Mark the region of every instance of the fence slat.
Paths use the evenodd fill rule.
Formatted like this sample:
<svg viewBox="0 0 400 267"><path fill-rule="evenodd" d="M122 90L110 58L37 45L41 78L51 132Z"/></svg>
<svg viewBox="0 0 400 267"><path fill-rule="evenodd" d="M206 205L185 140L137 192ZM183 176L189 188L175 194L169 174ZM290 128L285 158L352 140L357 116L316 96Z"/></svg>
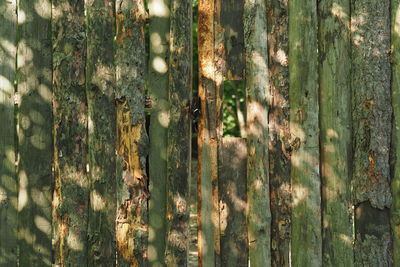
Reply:
<svg viewBox="0 0 400 267"><path fill-rule="evenodd" d="M289 1L289 64L290 104L291 108L290 113L291 148L292 152L291 158L292 204L292 266L322 266L321 212L321 208L319 148L319 131L318 76L317 1L303 1Z"/></svg>
<svg viewBox="0 0 400 267"><path fill-rule="evenodd" d="M53 40L53 80L54 102L54 164L55 186L53 198L53 230L55 242L54 247L54 260L56 265L67 266L78 266L87 262L87 240L89 183L87 173L87 117L86 81L85 76L86 54L86 41L84 7L84 1L75 1L53 0L52 34Z"/></svg>
<svg viewBox="0 0 400 267"><path fill-rule="evenodd" d="M271 208L272 221L271 226L271 256L272 266L279 266L290 267L290 261L291 209L290 155L289 102L289 87L288 56L288 10L287 1L283 0L277 1L268 1L267 12L268 37L270 92L271 95L269 111L269 127L270 131L269 146L269 164Z"/></svg>
<svg viewBox="0 0 400 267"><path fill-rule="evenodd" d="M353 237L351 189L349 185L351 181L351 101L351 75L350 26L350 1L346 0L337 1L324 0L319 3L319 34L320 40L319 44L321 56L320 61L320 131L322 192L323 240L323 266L353 266L354 253L352 241Z"/></svg>
<svg viewBox="0 0 400 267"><path fill-rule="evenodd" d="M191 173L191 126L192 122L191 115L192 81L192 2L188 0L171 0L170 58L169 65L170 70L169 93L170 115L170 123L168 129L168 137L167 164L168 168L167 187L167 214L166 218L167 224L166 261L167 266L188 266L189 238L189 180Z"/></svg>
<svg viewBox="0 0 400 267"><path fill-rule="evenodd" d="M18 195L16 178L15 161L16 150L15 135L16 135L14 123L14 89L15 71L16 49L16 30L17 26L16 7L16 1L2 1L0 4L0 97L0 119L2 126L0 129L0 237L0 265L5 266L17 266L17 217Z"/></svg>
<svg viewBox="0 0 400 267"><path fill-rule="evenodd" d="M20 99L18 113L18 145L19 157L18 168L19 190L18 214L19 240L19 262L20 266L37 265L50 266L52 259L51 227L52 223L52 187L53 183L52 170L52 88L51 83L52 79L51 30L51 6L50 1L42 1L36 5L31 1L20 0L18 7L19 34L17 63L18 71L18 85L17 89Z"/></svg>
<svg viewBox="0 0 400 267"><path fill-rule="evenodd" d="M248 266L248 244L246 215L247 205L247 191L246 178L247 150L246 139L238 138L228 138L224 137L222 141L222 155L219 159L219 188L222 188L219 192L220 202L221 247L221 266L233 266L244 267Z"/></svg>
<svg viewBox="0 0 400 267"><path fill-rule="evenodd" d="M400 30L399 26L400 20L400 0L391 0L391 46L392 58L391 56L392 64L392 104L394 116L393 125L393 135L391 147L394 159L393 170L393 176L391 186L391 190L393 199L390 216L391 216L391 224L393 239L393 266L400 266L400 49Z"/></svg>
<svg viewBox="0 0 400 267"><path fill-rule="evenodd" d="M226 80L242 80L244 77L245 62L244 51L244 38L243 21L238 18L243 18L243 0L225 0L221 1L220 20L221 26L223 30L223 43L225 51L226 69L224 76Z"/></svg>
<svg viewBox="0 0 400 267"><path fill-rule="evenodd" d="M269 171L268 148L268 114L269 86L268 63L267 36L267 18L265 1L261 0L245 0L244 5L244 29L246 56L246 95L247 117L247 146L248 151L247 166L247 181L248 215L247 220L248 224L249 258L251 266L271 266L270 227L271 221L271 217L269 193Z"/></svg>
<svg viewBox="0 0 400 267"><path fill-rule="evenodd" d="M152 104L150 116L149 137L151 141L149 151L149 188L151 197L149 200L149 261L151 265L162 264L165 262L166 231L166 201L167 195L166 191L167 171L167 139L168 117L168 105L169 68L168 64L169 48L170 17L173 13L170 9L170 0L149 0L148 3L150 20L149 27L150 45L148 71L148 91Z"/></svg>
<svg viewBox="0 0 400 267"><path fill-rule="evenodd" d="M146 163L148 140L145 125L144 103L145 69L146 58L144 28L148 16L145 9L143 0L131 1L116 1L117 12L116 49L116 73L117 123L117 148L119 159L120 169L117 173L117 201L116 236L118 255L118 266L147 266L148 225L148 195L146 168Z"/></svg>
<svg viewBox="0 0 400 267"><path fill-rule="evenodd" d="M215 17L215 5L214 0L200 0L198 11L199 20L198 29L199 61L199 96L201 100L201 116L199 120L198 146L198 238L199 266L213 266L219 262L219 237L220 239L219 226L218 189L217 177L218 175L217 156L218 158L217 129L217 101L218 95L215 75L217 71L215 64L215 33L214 29Z"/></svg>
<svg viewBox="0 0 400 267"><path fill-rule="evenodd" d="M116 263L115 230L116 200L115 196L116 190L116 163L115 159L116 115L114 95L115 85L115 75L113 43L115 32L114 0L91 0L86 2L87 26L87 59L86 70L87 84L86 88L88 105L88 143L90 191L88 233L88 266L112 266Z"/></svg>
<svg viewBox="0 0 400 267"><path fill-rule="evenodd" d="M355 212L355 229L356 233L355 248L355 266L391 266L391 240L388 209L391 204L389 155L391 140L392 117L391 98L391 70L389 54L390 50L390 1L382 1L378 2L369 0L362 3L358 1L352 1L352 16L351 20L352 42L352 55L353 67L352 71L353 147L354 154L353 165L353 189Z"/></svg>

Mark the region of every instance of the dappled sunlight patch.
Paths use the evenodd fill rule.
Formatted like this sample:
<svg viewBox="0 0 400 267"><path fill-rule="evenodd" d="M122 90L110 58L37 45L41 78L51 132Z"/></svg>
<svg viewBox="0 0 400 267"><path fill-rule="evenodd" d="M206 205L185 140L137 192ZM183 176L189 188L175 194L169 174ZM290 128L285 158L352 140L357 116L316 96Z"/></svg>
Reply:
<svg viewBox="0 0 400 267"><path fill-rule="evenodd" d="M150 35L150 42L151 48L154 53L158 53L159 54L164 53L166 48L165 45L163 45L161 37L159 33L157 32L152 32Z"/></svg>
<svg viewBox="0 0 400 267"><path fill-rule="evenodd" d="M170 14L170 11L168 7L164 2L163 0L150 0L148 4L148 7L151 12L151 16L154 16L168 18Z"/></svg>
<svg viewBox="0 0 400 267"><path fill-rule="evenodd" d="M11 97L14 89L13 84L5 77L1 75L0 76L0 91L6 95L7 97Z"/></svg>
<svg viewBox="0 0 400 267"><path fill-rule="evenodd" d="M222 235L226 234L224 233L228 225L228 224L229 208L228 204L221 200L220 200L219 204L220 212L220 227L221 235Z"/></svg>
<svg viewBox="0 0 400 267"><path fill-rule="evenodd" d="M300 185L292 185L292 191L293 207L295 207L299 205L306 200L309 194L309 189Z"/></svg>
<svg viewBox="0 0 400 267"><path fill-rule="evenodd" d="M36 0L34 4L34 7L37 14L44 19L50 19L51 17L51 5L49 0Z"/></svg>
<svg viewBox="0 0 400 267"><path fill-rule="evenodd" d="M347 20L348 16L344 10L343 11L343 7L336 3L333 3L332 6L331 10L331 14L336 17L337 17L342 20Z"/></svg>
<svg viewBox="0 0 400 267"><path fill-rule="evenodd" d="M51 224L46 218L39 216L35 216L34 221L36 227L41 231L48 236L51 234L51 230L52 230Z"/></svg>
<svg viewBox="0 0 400 267"><path fill-rule="evenodd" d="M84 247L84 246L80 239L81 239L81 237L75 233L73 229L70 227L68 230L67 241L66 239L68 247L75 251L82 251Z"/></svg>
<svg viewBox="0 0 400 267"><path fill-rule="evenodd" d="M90 193L90 202L91 208L95 211L100 211L104 209L106 205L105 201L101 194L97 192L97 191L93 189Z"/></svg>
<svg viewBox="0 0 400 267"><path fill-rule="evenodd" d="M18 48L17 59L18 57L17 66L19 68L23 67L28 64L27 63L32 61L33 57L33 51L27 44L28 42L24 39L23 39L19 41L18 46Z"/></svg>
<svg viewBox="0 0 400 267"><path fill-rule="evenodd" d="M338 139L339 137L339 135L336 130L332 129L327 129L327 137L330 138L334 138Z"/></svg>
<svg viewBox="0 0 400 267"><path fill-rule="evenodd" d="M28 188L28 179L27 175L25 171L21 170L19 173L19 187L18 206L18 211L22 211L25 206L27 205L29 200L27 188Z"/></svg>
<svg viewBox="0 0 400 267"><path fill-rule="evenodd" d="M168 67L165 61L165 60L158 56L155 56L152 62L152 66L154 70L155 70L159 73L163 74L167 73L168 69Z"/></svg>
<svg viewBox="0 0 400 267"><path fill-rule="evenodd" d="M347 246L348 247L352 247L353 243L352 238L347 235L343 234L339 234L339 238L342 240L343 244Z"/></svg>

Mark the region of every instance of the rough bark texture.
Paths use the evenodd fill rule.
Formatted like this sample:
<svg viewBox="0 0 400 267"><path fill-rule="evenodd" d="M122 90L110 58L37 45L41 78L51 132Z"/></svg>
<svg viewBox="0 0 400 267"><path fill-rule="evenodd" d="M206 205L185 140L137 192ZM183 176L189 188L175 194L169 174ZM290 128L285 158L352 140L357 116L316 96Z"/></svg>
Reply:
<svg viewBox="0 0 400 267"><path fill-rule="evenodd" d="M400 266L400 49L400 0L391 0L391 39L392 47L391 45L392 59L392 104L394 116L393 122L392 154L394 160L391 186L391 190L393 198L390 212L391 218L391 224L393 239L393 266Z"/></svg>
<svg viewBox="0 0 400 267"><path fill-rule="evenodd" d="M220 203L220 216L221 238L221 266L229 266L248 267L248 249L247 226L246 218L247 202L246 166L247 162L247 147L245 139L237 138L223 138L222 151L222 155L219 159L219 188L224 189L219 191Z"/></svg>
<svg viewBox="0 0 400 267"><path fill-rule="evenodd" d="M2 126L0 129L0 237L0 265L9 266L17 266L17 216L18 196L15 165L16 155L16 141L15 143L16 130L14 118L14 88L15 74L16 52L16 36L17 22L16 1L2 1L0 4L0 97L0 119Z"/></svg>
<svg viewBox="0 0 400 267"><path fill-rule="evenodd" d="M54 173L55 185L53 199L54 264L61 266L71 266L80 265L87 262L87 234L89 183L87 173L87 108L85 71L86 59L86 41L84 11L84 5L82 1L77 2L73 0L54 0L53 5L52 27L53 49L53 80L54 102Z"/></svg>
<svg viewBox="0 0 400 267"><path fill-rule="evenodd" d="M390 1L353 1L351 25L352 29L352 51L353 69L352 73L353 117L353 148L354 152L353 173L354 204L356 208L355 266L391 266L391 236L386 232L389 228L388 212L384 209L390 207L392 200L390 189L389 151L391 140L391 123L392 117L390 80L391 72L389 55L390 47ZM367 258L374 261L366 262ZM375 238L381 242L374 242ZM367 214L375 215L371 217Z"/></svg>
<svg viewBox="0 0 400 267"><path fill-rule="evenodd" d="M353 266L354 257L352 240L353 236L353 213L351 197L351 189L349 185L351 181L351 69L350 15L350 0L324 0L319 3L320 70L320 136L322 191L323 251L323 266Z"/></svg>
<svg viewBox="0 0 400 267"><path fill-rule="evenodd" d="M117 203L116 236L118 257L117 262L119 266L147 266L148 220L148 205L147 201L149 196L147 187L148 181L146 173L146 161L148 146L148 139L145 127L144 102L145 67L145 51L144 28L147 18L143 0L131 1L124 1L120 0L115 3L117 8L116 57L116 68L117 85L116 89L117 105L117 150L119 157L119 169L117 173Z"/></svg>
<svg viewBox="0 0 400 267"><path fill-rule="evenodd" d="M269 191L269 172L268 149L268 112L269 90L268 60L267 39L267 18L265 1L261 0L245 0L244 5L244 27L246 62L246 95L247 117L247 144L248 148L247 169L247 187L248 209L247 219L248 225L249 259L251 266L271 266L270 226L271 222L271 217Z"/></svg>
<svg viewBox="0 0 400 267"><path fill-rule="evenodd" d="M115 131L116 127L116 116L114 96L115 86L115 75L113 43L115 23L114 4L112 0L87 0L86 4L87 20L87 60L86 73L87 77L88 119L88 141L90 189L90 199L88 241L88 266L114 266L116 261L115 234L115 225L116 203L115 199L116 187Z"/></svg>
<svg viewBox="0 0 400 267"><path fill-rule="evenodd" d="M289 42L290 104L291 108L290 112L291 150L292 148L291 161L292 167L291 171L292 193L292 266L322 266L321 207L319 149L319 128L318 117L319 113L318 92L318 71L317 6L316 1L289 1Z"/></svg>
<svg viewBox="0 0 400 267"><path fill-rule="evenodd" d="M290 266L291 207L290 159L291 147L289 142L290 138L289 119L289 83L288 60L288 8L286 0L281 0L277 1L269 1L267 8L268 39L270 91L271 96L269 114L269 164L271 208L272 221L271 226L271 256L272 266L282 266L286 267Z"/></svg>
<svg viewBox="0 0 400 267"><path fill-rule="evenodd" d="M189 238L189 181L191 173L191 123L192 71L192 3L188 0L171 0L170 60L169 64L170 68L169 98L170 108L170 122L168 130L168 137L167 164L168 168L167 187L167 214L166 218L167 224L166 263L169 266L188 266Z"/></svg>
<svg viewBox="0 0 400 267"><path fill-rule="evenodd" d="M19 38L17 63L18 71L18 85L17 90L20 98L18 123L19 157L18 167L19 189L18 217L19 235L19 264L23 266L32 265L50 266L52 259L51 229L52 217L51 207L53 178L52 173L52 100L51 71L52 67L51 42L51 5L49 1L42 1L36 5L31 1L20 0L18 8L18 14L24 13L24 17L19 17Z"/></svg>
<svg viewBox="0 0 400 267"><path fill-rule="evenodd" d="M243 10L244 6L243 4L244 0L225 0L221 2L221 17L220 19L223 30L224 46L226 57L225 55L226 63L226 68L224 76L226 80L242 80L244 77L245 62L244 51L244 38L243 21L238 18L243 18Z"/></svg>
<svg viewBox="0 0 400 267"><path fill-rule="evenodd" d="M151 197L149 200L149 249L148 253L149 261L152 266L160 266L165 263L166 227L165 214L166 216L166 194L167 166L167 139L168 117L168 67L169 45L170 39L168 39L171 12L170 7L170 0L150 0L148 3L150 19L149 29L150 41L148 84L148 93L151 99L152 105L150 120L149 136L150 140L149 161L149 188Z"/></svg>
<svg viewBox="0 0 400 267"><path fill-rule="evenodd" d="M219 240L220 236L219 229L218 187L217 178L218 174L217 157L218 159L217 121L218 115L217 113L218 97L216 80L222 78L215 75L220 72L216 69L215 60L215 32L214 28L215 18L215 5L214 0L199 0L199 24L198 29L199 59L199 96L201 100L201 116L199 122L198 149L198 226L199 266L213 266L219 264Z"/></svg>

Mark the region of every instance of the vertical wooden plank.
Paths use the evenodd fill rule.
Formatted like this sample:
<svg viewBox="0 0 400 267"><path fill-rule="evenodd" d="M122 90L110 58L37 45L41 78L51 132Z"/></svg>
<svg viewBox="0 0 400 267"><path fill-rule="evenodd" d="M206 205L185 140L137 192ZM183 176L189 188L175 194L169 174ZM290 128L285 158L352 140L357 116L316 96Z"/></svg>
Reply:
<svg viewBox="0 0 400 267"><path fill-rule="evenodd" d="M55 184L53 202L54 264L62 266L75 266L87 263L87 233L89 189L89 182L87 172L87 137L88 110L87 106L85 70L86 60L86 40L84 10L84 2L71 0L53 0L52 27L53 49L53 80L54 102L54 166Z"/></svg>
<svg viewBox="0 0 400 267"><path fill-rule="evenodd" d="M36 3L32 1L20 0L18 6L18 33L19 33L17 62L18 72L18 85L17 90L20 98L18 120L18 149L19 153L18 172L19 191L18 212L18 229L19 264L23 266L32 265L50 266L52 259L51 227L52 223L52 186L53 182L52 171L52 88L51 27L51 2L46 0Z"/></svg>
<svg viewBox="0 0 400 267"><path fill-rule="evenodd" d="M351 73L350 10L350 0L324 0L319 3L319 19L320 77L320 130L322 193L323 248L323 266L353 266L354 257L352 240L353 236L353 214L350 185L351 181Z"/></svg>
<svg viewBox="0 0 400 267"><path fill-rule="evenodd" d="M149 27L150 42L149 61L149 69L147 86L152 105L150 116L149 137L151 141L149 151L149 189L151 197L149 200L149 261L152 266L161 266L165 261L166 231L166 220L165 222L167 195L166 191L167 171L167 140L168 118L168 104L169 68L168 63L169 49L170 15L171 17L170 4L170 0L149 0L148 4L150 20Z"/></svg>
<svg viewBox="0 0 400 267"><path fill-rule="evenodd" d="M167 169L168 173L167 180L167 214L166 218L167 224L166 262L167 266L188 266L189 238L189 181L191 173L191 126L192 122L191 115L192 81L192 2L189 0L171 0L171 7L170 53L169 69L170 73L169 89L170 121L168 131Z"/></svg>
<svg viewBox="0 0 400 267"><path fill-rule="evenodd" d="M215 75L217 71L215 65L215 33L214 29L215 17L215 5L214 0L200 0L198 9L199 15L198 25L199 77L199 96L201 100L201 116L199 120L198 145L198 236L199 266L213 266L217 264L219 259L219 219L218 196L218 186L217 181L218 171L217 160L218 156L217 133L217 101L218 95Z"/></svg>
<svg viewBox="0 0 400 267"><path fill-rule="evenodd" d="M88 266L115 266L116 258L115 235L116 194L116 163L115 159L116 141L116 116L114 96L115 86L115 75L113 43L115 32L115 12L114 8L115 0L87 0L86 4L87 24L87 62L86 66L88 113L88 142L89 164L90 194L90 201L88 229Z"/></svg>
<svg viewBox="0 0 400 267"><path fill-rule="evenodd" d="M15 161L16 157L16 144L15 140L16 132L14 109L14 88L15 74L16 52L17 13L17 11L17 1L2 1L0 4L0 97L0 120L3 126L0 129L0 237L0 265L9 266L17 266L17 207L18 195L16 177Z"/></svg>
<svg viewBox="0 0 400 267"><path fill-rule="evenodd" d="M117 150L119 157L120 170L117 174L117 203L116 236L118 257L117 262L118 266L147 266L148 222L148 195L146 168L146 163L148 140L145 125L144 103L145 67L146 57L145 48L144 27L148 16L145 10L143 0L129 1L116 0L117 16L116 45L116 87L117 109Z"/></svg>
<svg viewBox="0 0 400 267"><path fill-rule="evenodd" d="M355 266L392 266L391 240L389 220L389 210L392 200L390 189L389 153L391 141L392 114L391 99L391 70L389 54L390 50L390 1L375 1L369 0L361 2L352 0L352 16L351 20L352 42L352 55L353 67L352 72L353 148L354 153L353 166L353 193L354 197L356 237L355 246Z"/></svg>
<svg viewBox="0 0 400 267"><path fill-rule="evenodd" d="M319 129L318 76L317 1L303 1L289 1L289 77L290 89L289 96L291 108L290 113L291 148L292 152L291 158L292 206L292 266L322 266L321 213L321 201L319 147Z"/></svg>
<svg viewBox="0 0 400 267"><path fill-rule="evenodd" d="M248 245L246 217L247 203L246 176L247 154L247 147L245 139L237 138L223 138L222 148L222 156L219 160L220 171L219 174L219 188L222 188L219 192L220 202L221 247L221 266L238 266L243 267L248 266Z"/></svg>
<svg viewBox="0 0 400 267"><path fill-rule="evenodd" d="M243 17L243 12L244 4L243 0L225 0L221 1L220 20L221 25L224 31L223 32L224 43L223 43L225 51L226 69L224 76L226 80L242 80L244 77L245 62L244 51L244 39L243 20L239 19Z"/></svg>
<svg viewBox="0 0 400 267"><path fill-rule="evenodd" d="M400 49L400 0L391 0L391 36L392 84L392 103L394 119L393 120L392 145L393 167L391 187L391 191L393 199L392 205L390 211L391 226L393 237L393 266L400 266Z"/></svg>
<svg viewBox="0 0 400 267"><path fill-rule="evenodd" d="M267 24L266 3L262 0L245 0L244 5L244 29L246 56L246 91L247 125L247 146L248 150L247 167L247 184L248 214L247 218L248 226L249 252L249 258L251 266L271 266L270 226L271 222L271 217L269 191L269 175L268 142L269 135L268 124L269 79L268 68L267 31Z"/></svg>
<svg viewBox="0 0 400 267"><path fill-rule="evenodd" d="M284 0L277 1L267 1L267 8L268 44L270 91L271 97L269 111L269 164L271 208L271 256L272 266L279 266L290 267L291 207L290 157L291 151L290 140L289 117L289 82L288 59L288 3Z"/></svg>

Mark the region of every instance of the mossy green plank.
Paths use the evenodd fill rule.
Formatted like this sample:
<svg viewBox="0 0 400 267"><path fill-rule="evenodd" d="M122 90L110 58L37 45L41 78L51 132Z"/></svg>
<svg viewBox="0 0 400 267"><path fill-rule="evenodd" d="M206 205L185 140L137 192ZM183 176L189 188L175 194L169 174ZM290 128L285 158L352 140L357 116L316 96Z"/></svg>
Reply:
<svg viewBox="0 0 400 267"><path fill-rule="evenodd" d="M246 82L247 132L247 189L248 211L247 217L249 252L249 261L251 266L259 267L264 266L271 266L271 217L269 187L269 163L268 140L269 136L268 119L269 83L267 36L267 23L266 2L262 0L244 0L244 28L246 68L245 73Z"/></svg>
<svg viewBox="0 0 400 267"><path fill-rule="evenodd" d="M298 1L289 1L289 80L290 118L291 144L292 150L291 159L292 205L292 265L296 267L302 266L306 267L322 266L321 204L321 195L319 139L319 122L318 49L318 37L317 1L302 0Z"/></svg>
<svg viewBox="0 0 400 267"><path fill-rule="evenodd" d="M351 179L351 145L351 80L350 1L346 0L335 1L329 0L322 0L319 4L319 17L320 81L320 130L322 194L323 248L323 266L353 266L353 214L350 183Z"/></svg>
<svg viewBox="0 0 400 267"><path fill-rule="evenodd" d="M2 1L0 4L0 99L0 119L1 123L0 130L0 237L0 265L9 266L17 266L17 216L18 196L15 165L16 155L16 141L15 143L16 128L14 116L14 82L16 78L15 68L16 60L16 51L17 13L16 11L17 7L16 1Z"/></svg>
<svg viewBox="0 0 400 267"><path fill-rule="evenodd" d="M149 188L151 196L149 203L149 227L150 231L149 240L149 263L153 266L162 266L165 261L166 231L166 223L165 219L166 211L166 201L167 159L168 99L169 73L169 41L168 37L170 30L170 20L171 12L169 0L150 0L148 3L150 21L149 26L150 45L147 81L148 94L152 103L152 107L150 115L149 137L151 140L149 151Z"/></svg>

